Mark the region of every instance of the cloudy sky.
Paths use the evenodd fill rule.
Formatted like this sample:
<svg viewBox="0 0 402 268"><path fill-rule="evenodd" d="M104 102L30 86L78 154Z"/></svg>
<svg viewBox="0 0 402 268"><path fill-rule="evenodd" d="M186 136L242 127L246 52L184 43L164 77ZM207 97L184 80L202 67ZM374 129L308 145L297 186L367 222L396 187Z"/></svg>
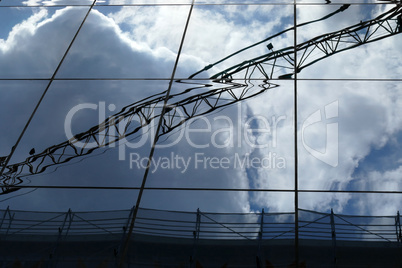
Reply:
<svg viewBox="0 0 402 268"><path fill-rule="evenodd" d="M305 190L402 190L400 175L402 171L400 150L402 100L400 35L396 35L328 57L302 70L297 76L299 188ZM190 7L188 1L176 1L169 5L137 5L139 1L100 1L92 10L65 58L41 104L9 163L24 162L32 148L39 153L70 138L67 132L77 134L86 131L126 107L145 98L153 99L167 90ZM294 190L294 80L277 80L279 75L289 73L287 69L279 68L274 71L272 83L278 85L253 98L232 105L193 120L160 138L147 181L147 187L236 188ZM74 6L78 1L2 0L0 4L0 113L2 134L0 138L0 157L9 154L86 14L90 6ZM194 73L234 52L254 44L293 26L293 5L278 0L266 1L264 5L245 5L241 2L230 5L195 5L193 10L174 79L187 83L173 83L171 94L180 94L167 101L171 104L212 89L229 87L210 81L209 77L234 65L268 53L267 43L272 43L274 51L294 46L293 31L289 31L232 57L197 75L197 80L184 80ZM139 187L144 173L144 166L151 147L156 119L134 135L64 164L49 168L43 173L22 177L25 185ZM177 191L158 191L146 190L141 203L142 207L194 211L198 208L205 211L285 211L294 211L294 194L289 192ZM129 208L136 202L137 190L22 189L15 192L0 196L0 207L27 210L104 210ZM344 213L394 215L401 205L401 195L333 193L300 193L299 208L327 211L332 207L335 211ZM297 44L323 34L333 32L375 17L395 6L390 4L365 5L365 0L329 18L297 29ZM319 19L339 9L346 0L333 2L329 5L317 0L303 0L297 8L297 24ZM245 82L243 72L232 76L248 86L234 90L238 93L246 87L251 93L260 91L264 85L263 76L256 69L252 80ZM187 91L197 86L196 82L211 85ZM320 57L320 51L314 51L310 57ZM204 103L198 111L209 111ZM131 129L139 124L133 120ZM230 100L228 93L221 96Z"/></svg>

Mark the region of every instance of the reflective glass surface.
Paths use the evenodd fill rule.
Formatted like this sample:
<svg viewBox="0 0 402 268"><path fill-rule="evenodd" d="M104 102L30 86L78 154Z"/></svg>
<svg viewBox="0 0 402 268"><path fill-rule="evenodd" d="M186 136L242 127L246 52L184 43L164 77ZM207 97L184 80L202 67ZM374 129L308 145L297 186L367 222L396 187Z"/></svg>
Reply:
<svg viewBox="0 0 402 268"><path fill-rule="evenodd" d="M304 0L228 1L158 1L112 0L99 1L35 0L19 1L1 0L0 8L0 125L1 206L25 210L84 210L129 209L139 200L142 207L174 210L236 212L294 212L300 209L355 214L382 214L381 206L387 206L387 212L396 212L401 200L400 168L401 92L401 5L390 1ZM379 191L390 194L375 206L372 201L379 196ZM143 196L137 195L143 185Z"/></svg>

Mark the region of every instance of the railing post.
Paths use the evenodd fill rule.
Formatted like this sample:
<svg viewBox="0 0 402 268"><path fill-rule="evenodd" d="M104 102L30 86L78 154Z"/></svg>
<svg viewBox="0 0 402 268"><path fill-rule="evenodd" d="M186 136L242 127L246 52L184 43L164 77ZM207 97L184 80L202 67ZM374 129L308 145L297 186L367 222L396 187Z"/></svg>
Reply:
<svg viewBox="0 0 402 268"><path fill-rule="evenodd" d="M199 208L197 209L196 220L195 231L193 231L193 236L194 240L193 247L193 252L191 256L190 257L190 268L195 267L196 256L197 246L199 238L200 231L201 217L200 211Z"/></svg>
<svg viewBox="0 0 402 268"><path fill-rule="evenodd" d="M65 232L64 238L66 238L71 227L71 225L73 221L74 215L71 210L72 209L69 209L66 216L66 217L70 218L67 220L69 220L68 222L68 226ZM64 224L62 229L63 230L64 228Z"/></svg>
<svg viewBox="0 0 402 268"><path fill-rule="evenodd" d="M4 213L2 220L0 224L0 229L1 229L4 222L5 218L7 214L8 212L9 214L9 206L8 206Z"/></svg>
<svg viewBox="0 0 402 268"><path fill-rule="evenodd" d="M397 242L402 243L402 231L401 229L400 214L398 210L395 220L396 234Z"/></svg>
<svg viewBox="0 0 402 268"><path fill-rule="evenodd" d="M2 236L2 240L6 240L6 238L8 234L11 227L11 225L15 215L15 213L14 212L11 216L11 210L10 212L9 205L4 213L2 220L0 224L0 229L1 229L5 220L7 215L8 215L9 219L9 222L5 233L3 237Z"/></svg>
<svg viewBox="0 0 402 268"><path fill-rule="evenodd" d="M116 262L115 264L117 268L119 264L119 259L120 251L122 247L125 240L127 231L129 227L130 221L134 212L135 208L135 204L131 209L127 219L126 224L122 227L123 231L122 237L119 245L117 249L115 247L114 252L114 254Z"/></svg>
<svg viewBox="0 0 402 268"><path fill-rule="evenodd" d="M263 267L262 263L261 250L261 244L263 236L264 231L263 227L264 223L264 208L262 208L262 210L260 222L260 228L258 234L258 245L257 262L257 267L259 268Z"/></svg>
<svg viewBox="0 0 402 268"><path fill-rule="evenodd" d="M58 228L58 236L55 244L52 251L49 256L50 261L49 262L49 267L52 267L52 265L56 266L56 262L53 259L53 258L61 240L63 240L63 230L66 229L64 236L64 240L66 238L70 229L74 216L74 215L71 210L72 209L69 209L66 214L64 218L64 220L61 226L61 227ZM67 222L68 220L68 226L65 228Z"/></svg>
<svg viewBox="0 0 402 268"><path fill-rule="evenodd" d="M11 212L8 205L6 211L5 209L4 214L0 224L0 231L3 227L4 222L5 223L7 215L8 215L9 221L7 228L3 236L1 237L0 235L1 240L4 241L6 240L8 234L11 227L11 225L15 215L15 213L11 214ZM3 252L3 258L2 256L3 266L1 267L6 267L8 260L6 256L7 256L7 252Z"/></svg>
<svg viewBox="0 0 402 268"><path fill-rule="evenodd" d="M337 261L336 252L336 240L335 223L333 209L331 208L330 222L331 226L332 245L333 255L333 262L335 265Z"/></svg>

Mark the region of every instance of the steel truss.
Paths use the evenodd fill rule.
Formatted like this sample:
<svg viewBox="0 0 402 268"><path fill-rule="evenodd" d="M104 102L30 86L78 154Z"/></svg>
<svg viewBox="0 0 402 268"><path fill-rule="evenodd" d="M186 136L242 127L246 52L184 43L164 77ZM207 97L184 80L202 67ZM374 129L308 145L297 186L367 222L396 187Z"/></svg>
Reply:
<svg viewBox="0 0 402 268"><path fill-rule="evenodd" d="M373 19L365 21L338 31L321 35L299 44L295 48L292 46L279 50L271 52L233 66L212 76L211 79L230 79L235 74L242 72L250 80L254 70L259 69L266 79L276 79L291 78L295 71L299 72L305 68L313 64L337 53L351 49L376 41L393 36L402 32L402 5L398 3L395 7ZM295 68L294 57L295 49L297 53L298 61L296 68ZM274 48L270 43L267 47ZM203 70L208 70L208 66ZM283 72L287 70L292 72Z"/></svg>
<svg viewBox="0 0 402 268"><path fill-rule="evenodd" d="M100 148L111 146L120 141L135 134L143 135L139 131L147 127L152 127L152 123L161 116L161 112L163 107L164 97L154 97L161 94L157 94L125 107L119 112L109 117L102 123L89 129L88 131L75 135L75 137L64 142L47 148L40 153L28 157L25 161L7 166L6 171L2 174L1 181L2 185L0 194L5 194L19 189L11 186L15 186L24 182L22 178L28 176L42 173L50 167L68 162L78 157L82 157L90 154ZM168 105L163 115L163 119L159 137L169 133L181 126L191 119L208 114L217 110L260 94L279 85L263 81L258 87L248 82L242 83L232 82L225 80L214 80L215 83L224 85L224 87L215 88L199 94L189 96ZM212 83L202 85L188 89L184 92L170 96L169 99L176 99L196 89L207 87L213 87ZM191 83L186 81L177 81L183 83Z"/></svg>

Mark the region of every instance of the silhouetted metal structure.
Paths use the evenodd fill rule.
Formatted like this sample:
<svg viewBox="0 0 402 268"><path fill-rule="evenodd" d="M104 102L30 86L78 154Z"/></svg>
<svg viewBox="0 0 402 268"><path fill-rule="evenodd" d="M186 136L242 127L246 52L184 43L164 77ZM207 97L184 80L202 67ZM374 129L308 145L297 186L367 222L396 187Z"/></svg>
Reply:
<svg viewBox="0 0 402 268"><path fill-rule="evenodd" d="M255 267L256 256L264 268L267 261L274 266L288 267L292 261L291 255L295 216L294 212L282 212L268 213L263 211L251 213L212 213L199 210L191 212L139 208L131 249L134 254L130 254L124 264L145 267L155 265L154 260L159 261L161 266L171 267L188 266L197 262L208 267L220 267L225 263L232 267ZM0 263L7 267L18 260L30 267L37 263L51 267L74 267L79 259L87 267L98 267L103 262L109 264L105 267L112 267L119 261L118 256L133 210L95 211L38 212L14 210L8 208L0 211L0 232L1 246ZM386 267L402 263L400 252L401 241L398 234L394 233L395 227L400 228L396 222L400 222L400 215L380 216L355 216L338 214L333 212L325 213L300 209L300 241L302 246L301 259L309 267L321 267L336 264L340 267L356 264Z"/></svg>

